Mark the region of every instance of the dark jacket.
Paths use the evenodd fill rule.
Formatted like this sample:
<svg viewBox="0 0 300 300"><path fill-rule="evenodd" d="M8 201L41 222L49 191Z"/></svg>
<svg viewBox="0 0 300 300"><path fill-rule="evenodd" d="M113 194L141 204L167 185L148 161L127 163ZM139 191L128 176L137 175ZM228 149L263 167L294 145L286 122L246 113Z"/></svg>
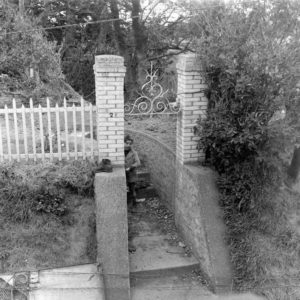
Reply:
<svg viewBox="0 0 300 300"><path fill-rule="evenodd" d="M136 182L137 180L137 173L136 169L139 165L140 167L140 161L137 153L135 150L131 149L125 157L125 169L130 168L130 170L128 171L126 171L126 178L127 182Z"/></svg>

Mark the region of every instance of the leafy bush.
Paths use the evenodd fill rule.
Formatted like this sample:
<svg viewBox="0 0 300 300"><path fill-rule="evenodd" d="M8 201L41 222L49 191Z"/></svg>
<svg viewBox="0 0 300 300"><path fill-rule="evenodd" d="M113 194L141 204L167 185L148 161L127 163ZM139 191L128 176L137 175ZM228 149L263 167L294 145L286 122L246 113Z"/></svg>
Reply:
<svg viewBox="0 0 300 300"><path fill-rule="evenodd" d="M37 23L26 16L22 16L8 3L4 3L0 8L0 79L1 93L12 96L21 96L24 104L28 104L29 98L33 98L34 102L40 102L43 97L52 97L58 101L62 101L64 97L79 97L74 91L65 81L61 66L60 54L55 43L47 41L45 34L42 29ZM30 76L29 68L34 68L34 77Z"/></svg>
<svg viewBox="0 0 300 300"><path fill-rule="evenodd" d="M26 164L12 163L2 164L0 175L0 212L2 216L10 220L18 222L27 222L35 213L46 213L61 216L67 213L67 208L64 202L64 189L68 188L81 194L86 195L93 195L93 183L96 164L85 161L75 161L64 164L54 163Z"/></svg>
<svg viewBox="0 0 300 300"><path fill-rule="evenodd" d="M291 197L283 184L287 177L286 172L293 147L297 139L300 118L299 97L296 87L298 80L295 64L299 61L299 32L295 29L299 24L300 5L295 1L266 1L264 6L259 2L250 4L245 1L232 6L220 5L203 15L196 18L195 22L199 27L198 50L205 72L205 76L208 87L207 94L209 105L207 119L199 119L196 131L200 137L199 148L205 150L207 163L211 164L220 174L218 185L222 193L221 203L224 209L226 225L228 225L232 259L235 267L235 284L240 289L256 288L266 293L271 298L276 296L274 290L268 290L263 284L281 284L280 277L273 278L275 271L291 283L293 275L290 266L292 258L295 269L300 267L300 257L293 258L287 253L297 253L300 249L300 241L287 220L288 213L295 207L295 197L288 204L286 200ZM266 243L261 243L262 235L266 235Z"/></svg>
<svg viewBox="0 0 300 300"><path fill-rule="evenodd" d="M70 188L81 194L85 194L92 195L94 190L93 187L94 177L97 166L97 164L90 161L74 161L68 164L67 164L60 169L58 179L57 177L58 185L65 187Z"/></svg>
<svg viewBox="0 0 300 300"><path fill-rule="evenodd" d="M64 203L64 194L63 192L53 188L46 187L44 186L38 191L36 196L34 198L35 203L34 210L34 211L38 212L51 213L55 215L60 216L64 215L66 213L67 209L66 205Z"/></svg>

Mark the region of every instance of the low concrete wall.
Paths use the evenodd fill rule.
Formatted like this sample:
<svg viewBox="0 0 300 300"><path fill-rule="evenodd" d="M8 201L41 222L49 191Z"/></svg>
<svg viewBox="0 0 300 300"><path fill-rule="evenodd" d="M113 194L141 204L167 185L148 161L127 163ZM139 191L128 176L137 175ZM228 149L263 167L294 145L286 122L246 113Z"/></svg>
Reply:
<svg viewBox="0 0 300 300"><path fill-rule="evenodd" d="M134 139L134 145L146 167L150 173L151 179L161 199L174 212L176 225L186 242L192 249L194 254L199 261L203 270L211 279L217 290L222 290L230 286L232 278L232 273L228 250L225 244L225 225L223 221L222 212L218 204L219 194L216 184L217 174L210 169L197 165L183 165L176 161L176 155L173 150L163 144L158 140L145 133L132 130L126 130Z"/></svg>
<svg viewBox="0 0 300 300"><path fill-rule="evenodd" d="M96 173L94 185L95 189L96 215L97 243L97 262L102 270L105 292L105 300L130 300L129 269L128 244L128 224L127 211L125 168L114 168L113 173Z"/></svg>
<svg viewBox="0 0 300 300"><path fill-rule="evenodd" d="M225 244L225 227L221 209L218 204L219 194L216 184L217 175L210 168L206 168L198 165L184 165L177 163L175 200L175 221L177 227L183 235L199 261L204 272L209 276L217 292L227 291L230 287L232 282L232 272L228 250Z"/></svg>

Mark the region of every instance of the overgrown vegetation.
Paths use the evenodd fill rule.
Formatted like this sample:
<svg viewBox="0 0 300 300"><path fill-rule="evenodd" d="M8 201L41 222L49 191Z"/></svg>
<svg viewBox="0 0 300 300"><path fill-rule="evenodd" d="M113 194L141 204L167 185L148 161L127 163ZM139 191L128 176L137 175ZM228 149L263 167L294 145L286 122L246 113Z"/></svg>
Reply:
<svg viewBox="0 0 300 300"><path fill-rule="evenodd" d="M37 26L37 21L33 21L29 17L19 14L13 6L4 3L0 5L0 83L1 91L0 96L3 95L13 98L20 98L24 104L28 104L30 97L36 102L40 102L42 98L49 97L57 101L62 101L64 97L79 97L74 91L65 81L62 71L60 54L55 43L47 40L41 27Z"/></svg>
<svg viewBox="0 0 300 300"><path fill-rule="evenodd" d="M2 266L1 272L32 268L63 266L69 263L82 263L82 261L71 261L78 258L76 252L92 260L95 256L95 247L94 212L93 189L93 183L96 164L88 161L75 161L67 163L6 163L1 165L0 172L0 237L1 241L0 250L0 258ZM76 235L76 231L82 230L86 227L83 238L87 241L71 241L71 232ZM77 248L87 247L86 249L76 250L74 255L69 253L74 252L72 243L81 243ZM73 230L79 221L79 229Z"/></svg>
<svg viewBox="0 0 300 300"><path fill-rule="evenodd" d="M167 90L173 87L174 72L168 69L171 56L187 50L193 37L188 27L189 15L195 13L189 9L188 1L158 0L154 1L144 0L56 0L49 1L32 0L26 0L24 14L32 16L41 27L47 28L46 32L48 40L57 42L60 49L59 54L62 63L61 67L68 83L87 100L93 102L95 101L95 89L93 68L95 55L108 54L120 55L124 58L127 71L125 77L125 100L133 100L138 94L136 93L144 82L145 76L145 69L150 68L150 59L159 71ZM17 9L18 1L12 0L7 0L4 2L9 3ZM169 76L162 76L168 71Z"/></svg>
<svg viewBox="0 0 300 300"><path fill-rule="evenodd" d="M199 148L205 150L207 162L219 172L219 187L222 194L221 204L224 209L226 223L228 227L228 239L235 271L235 280L236 288L242 290L255 290L271 299L299 299L299 292L300 248L300 237L291 225L289 217L296 208L300 196L285 184L289 179L287 173L295 143L299 142L299 94L296 88L299 78L295 67L300 60L299 53L299 19L300 7L298 1L269 1L250 3L246 1L233 5L226 6L221 4L195 19L195 26L199 27L198 52L204 67L206 80L208 87L209 110L207 118L199 121L197 131L200 136Z"/></svg>

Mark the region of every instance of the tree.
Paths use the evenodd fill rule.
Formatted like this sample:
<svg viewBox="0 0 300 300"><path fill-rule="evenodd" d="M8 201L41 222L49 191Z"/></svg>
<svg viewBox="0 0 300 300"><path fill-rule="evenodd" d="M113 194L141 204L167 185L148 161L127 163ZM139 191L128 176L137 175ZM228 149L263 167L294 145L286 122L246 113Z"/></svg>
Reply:
<svg viewBox="0 0 300 300"><path fill-rule="evenodd" d="M60 64L60 56L57 51L55 43L49 41L44 37L42 29L40 28L25 16L21 16L14 8L9 5L4 5L0 11L0 62L1 86L1 93L14 96L19 96L26 102L31 98L37 100L43 97L52 97L58 100L62 100L64 96L77 96L69 85L65 83ZM34 74L30 71L34 69Z"/></svg>
<svg viewBox="0 0 300 300"><path fill-rule="evenodd" d="M199 28L195 45L203 66L203 72L208 86L207 91L209 106L207 118L199 121L198 132L200 136L199 148L206 150L208 161L219 173L218 184L221 194L220 201L228 231L228 241L235 273L235 284L238 289L258 290L273 299L300 299L294 284L300 282L295 278L293 270L298 269L300 264L299 258L290 253L299 251L299 236L289 220L297 204L299 196L284 185L288 181L287 171L292 178L299 175L299 152L296 146L290 168L289 162L294 149L294 144L299 138L300 103L297 88L299 76L295 67L300 59L300 38L299 23L300 5L298 1L254 1L244 1L226 4L219 2L212 3L211 9L202 10L194 19L194 26ZM283 277L290 290L281 287ZM266 286L279 286L274 290Z"/></svg>
<svg viewBox="0 0 300 300"><path fill-rule="evenodd" d="M179 2L170 1L168 2L159 0L155 1L143 1L137 0L125 1L109 0L110 10L112 18L121 20L114 22L114 36L120 55L124 56L127 67L126 83L127 99L133 99L136 92L143 81L144 76L143 71L149 67L149 62L152 61L158 65L163 70L168 63L169 49L177 50L177 54L189 50L189 42L192 38L191 34L188 35L184 34L182 29L187 21L184 16L188 14L188 6ZM122 19L120 15L131 16Z"/></svg>
<svg viewBox="0 0 300 300"><path fill-rule="evenodd" d="M27 7L27 12L34 16L38 17L42 26L53 29L47 29L48 38L56 41L62 47L61 54L64 73L69 83L79 92L92 101L94 100L94 90L93 71L94 55L103 54L117 54L124 57L127 70L125 81L125 87L126 99L132 99L143 81L144 71L148 66L151 59L161 68L168 64L169 48L178 51L187 51L190 39L186 33L186 22L182 16L188 9L187 5L176 2L167 2L160 0L155 1L125 0L102 0L84 1L74 0L48 1L32 0L31 5ZM80 25L87 22L92 23L84 26ZM77 26L67 27L72 24ZM159 5L163 7L158 10ZM68 26L62 28L58 26Z"/></svg>
<svg viewBox="0 0 300 300"><path fill-rule="evenodd" d="M94 76L93 67L95 55L100 54L114 53L116 51L114 45L112 45L112 38L110 32L112 32L110 23L100 23L103 18L107 19L106 8L105 2L101 0L96 0L92 1L86 0L81 1L77 0L48 1L33 0L27 8L27 13L36 19L40 25L46 29L48 40L55 41L60 48L60 53L62 69L68 83L87 100L94 101ZM92 23L87 25L81 25L88 22Z"/></svg>
<svg viewBox="0 0 300 300"><path fill-rule="evenodd" d="M254 3L242 2L231 7L220 4L210 11L206 10L194 18L194 24L199 27L196 46L206 71L206 77L209 87L209 97L211 116L215 112L222 115L223 120L232 125L232 130L227 131L228 143L232 138L229 133L234 134L235 138L248 138L244 130L248 130L254 134L254 124L250 122L256 122L257 138L262 138L270 133L292 137L297 135L299 123L299 94L295 91L299 79L295 65L300 61L299 46L299 21L298 16L300 7L297 1L266 1ZM268 123L273 115L281 107L286 108L286 117L284 122ZM282 143L274 144L272 149L283 150L278 148ZM284 146L293 146L293 141ZM263 140L257 140L264 147ZM218 167L225 167L221 164L217 163ZM269 157L268 150L265 155ZM257 152L263 149L257 148ZM223 147L227 147L223 142Z"/></svg>

